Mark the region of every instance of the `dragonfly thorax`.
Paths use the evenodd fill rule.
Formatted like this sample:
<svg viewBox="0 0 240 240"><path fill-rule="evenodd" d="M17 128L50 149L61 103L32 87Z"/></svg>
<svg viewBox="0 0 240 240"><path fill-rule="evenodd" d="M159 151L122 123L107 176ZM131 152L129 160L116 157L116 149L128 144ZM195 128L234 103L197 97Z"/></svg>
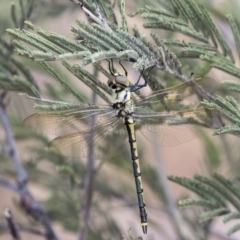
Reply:
<svg viewBox="0 0 240 240"><path fill-rule="evenodd" d="M116 110L116 115L118 118L122 118L124 124L133 124L135 122L133 116L130 114L132 113L125 110Z"/></svg>
<svg viewBox="0 0 240 240"><path fill-rule="evenodd" d="M131 93L129 87L129 80L125 77L122 75L118 73L116 73L115 76L114 76L108 80L108 85L110 89L111 89L113 93L112 100L112 105L113 109L117 110L116 115L118 115L118 112L122 110L123 110L127 112L131 112L131 108L130 110L131 104Z"/></svg>

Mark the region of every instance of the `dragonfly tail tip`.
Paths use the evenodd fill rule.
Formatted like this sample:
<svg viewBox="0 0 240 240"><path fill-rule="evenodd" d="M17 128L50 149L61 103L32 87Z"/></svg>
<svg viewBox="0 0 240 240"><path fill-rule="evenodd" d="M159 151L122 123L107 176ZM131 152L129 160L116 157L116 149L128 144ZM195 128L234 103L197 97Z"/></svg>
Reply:
<svg viewBox="0 0 240 240"><path fill-rule="evenodd" d="M146 234L147 234L147 225L142 225L143 233Z"/></svg>

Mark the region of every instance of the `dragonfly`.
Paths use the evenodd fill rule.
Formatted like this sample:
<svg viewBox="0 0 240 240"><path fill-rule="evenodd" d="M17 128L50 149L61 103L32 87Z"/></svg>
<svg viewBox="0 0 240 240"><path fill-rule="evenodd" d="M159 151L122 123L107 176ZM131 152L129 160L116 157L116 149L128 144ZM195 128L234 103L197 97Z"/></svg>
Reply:
<svg viewBox="0 0 240 240"><path fill-rule="evenodd" d="M56 110L44 112L39 112L28 117L25 122L31 129L40 129L50 135L56 135L56 138L52 140L51 146L57 146L64 155L71 157L88 157L88 146L94 143L95 149L114 149L115 146L128 136L134 177L143 234L147 234L147 216L146 205L144 200L137 141L136 138L136 131L140 131L146 138L154 144L165 146L172 146L189 141L196 137L200 134L199 129L208 127L211 120L207 112L203 107L192 104L191 105L185 104L185 98L191 96L193 91L188 82L179 84L167 89L159 90L153 92L147 96L133 96L133 93L146 86L146 79L143 85L138 83L141 75L135 84L131 85L126 75L110 71L113 76L109 78L107 83L113 94L112 99L112 104L104 105L91 105L87 104L74 106L70 109L66 110ZM196 84L208 83L215 80L205 77L194 80ZM53 108L57 109L56 104Z"/></svg>

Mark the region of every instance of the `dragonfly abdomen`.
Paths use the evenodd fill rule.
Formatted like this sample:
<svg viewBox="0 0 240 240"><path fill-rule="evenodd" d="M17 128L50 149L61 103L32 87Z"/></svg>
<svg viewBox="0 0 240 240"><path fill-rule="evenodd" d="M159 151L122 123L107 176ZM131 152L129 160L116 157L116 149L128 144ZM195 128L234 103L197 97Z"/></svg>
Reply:
<svg viewBox="0 0 240 240"><path fill-rule="evenodd" d="M139 160L138 156L138 152L136 138L134 126L134 121L132 117L126 117L125 120L125 126L126 126L129 138L130 148L131 152L131 156L133 163L133 168L135 180L137 196L138 196L138 202L140 213L141 223L143 231L146 235L147 231L147 216L145 204L143 194L143 190L141 176L141 172Z"/></svg>

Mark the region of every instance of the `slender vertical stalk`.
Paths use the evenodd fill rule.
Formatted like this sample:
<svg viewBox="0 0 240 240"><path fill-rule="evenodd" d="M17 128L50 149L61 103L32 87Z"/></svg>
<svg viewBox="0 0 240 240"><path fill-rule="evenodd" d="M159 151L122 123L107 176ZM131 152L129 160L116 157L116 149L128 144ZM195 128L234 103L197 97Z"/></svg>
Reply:
<svg viewBox="0 0 240 240"><path fill-rule="evenodd" d="M164 196L165 200L165 204L167 205L169 216L171 217L177 231L181 240L194 240L195 238L188 227L178 210L174 199L169 189L170 189L166 180L166 176L164 172L164 168L162 163L162 159L159 147L158 148L155 144L154 147L154 155L155 155L157 171L159 182L161 186Z"/></svg>
<svg viewBox="0 0 240 240"><path fill-rule="evenodd" d="M7 142L8 152L9 157L11 158L15 167L17 178L17 184L18 190L20 197L20 205L28 214L32 215L38 219L44 227L45 231L45 238L48 240L58 240L58 239L54 232L52 228L51 223L46 213L42 207L34 198L28 189L27 185L27 181L28 177L21 160L18 154L14 137L11 128L5 109L3 102L0 102L0 120L2 124L5 134Z"/></svg>
<svg viewBox="0 0 240 240"><path fill-rule="evenodd" d="M21 24L20 28L23 28L24 24L25 19L26 21L25 7L23 3L23 0L19 0L20 7L22 16L21 21L20 25Z"/></svg>
<svg viewBox="0 0 240 240"><path fill-rule="evenodd" d="M88 142L89 140L88 149L88 158L86 174L84 181L84 199L82 205L81 212L82 210L81 216L81 220L80 229L77 240L87 240L88 233L89 227L89 222L91 211L92 201L93 197L95 180L96 170L96 161L94 149L94 133L89 136ZM95 116L94 115L90 118L90 122L89 125L90 129L95 126ZM93 90L91 99L91 103L96 104L97 98L96 94ZM96 68L95 69L94 75L96 76L98 72Z"/></svg>
<svg viewBox="0 0 240 240"><path fill-rule="evenodd" d="M15 224L15 222L13 218L13 216L9 208L6 208L4 212L5 217L7 221L9 230L11 235L13 238L13 239L17 240L21 240L21 237L17 228Z"/></svg>

